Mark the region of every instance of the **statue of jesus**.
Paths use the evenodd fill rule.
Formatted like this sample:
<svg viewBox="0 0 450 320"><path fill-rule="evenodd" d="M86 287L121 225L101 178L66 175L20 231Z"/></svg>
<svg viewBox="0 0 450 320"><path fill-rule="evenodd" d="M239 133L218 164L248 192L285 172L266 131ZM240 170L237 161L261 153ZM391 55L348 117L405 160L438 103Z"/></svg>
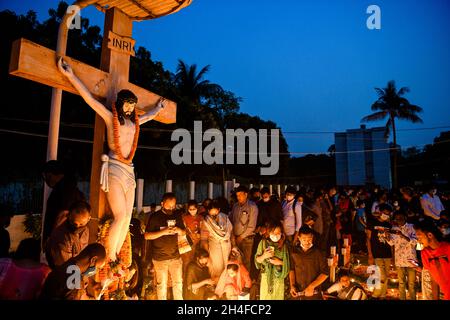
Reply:
<svg viewBox="0 0 450 320"><path fill-rule="evenodd" d="M136 183L132 161L137 147L140 125L153 119L164 107L162 97L158 102L157 107L140 116L136 112L137 97L130 90L122 90L118 92L116 102L112 104L111 110L95 99L86 87L74 73L71 66L61 57L58 61L58 69L68 79L85 101L105 122L107 131L107 140L110 151L108 155L102 155L102 163L101 182L102 190L106 192L107 199L113 215L113 221L110 226L107 252L111 261L115 262L125 240L129 227L134 203Z"/></svg>

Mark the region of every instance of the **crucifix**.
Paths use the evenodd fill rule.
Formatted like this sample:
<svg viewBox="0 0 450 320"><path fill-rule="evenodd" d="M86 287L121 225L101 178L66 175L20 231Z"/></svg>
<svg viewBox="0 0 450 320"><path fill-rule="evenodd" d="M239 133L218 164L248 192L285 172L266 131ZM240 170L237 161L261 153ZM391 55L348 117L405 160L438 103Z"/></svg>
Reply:
<svg viewBox="0 0 450 320"><path fill-rule="evenodd" d="M16 40L13 45L10 66L10 74L25 78L76 94L80 94L96 113L90 187L90 200L93 217L101 218L104 214L106 204L105 197L106 191L109 206L114 216L111 232L116 222L117 234L111 234L114 239L110 242L109 257L113 262L125 238L134 202L134 170L131 162L137 143L138 125L152 119L164 123L174 123L176 119L176 104L128 81L130 56L134 54L134 41L131 37L132 29L132 19L116 7L106 10L100 70L66 56L60 59L55 52L25 39ZM107 133L110 159L102 155L105 138L105 127ZM101 177L104 184L100 185ZM123 194L118 194L120 188Z"/></svg>

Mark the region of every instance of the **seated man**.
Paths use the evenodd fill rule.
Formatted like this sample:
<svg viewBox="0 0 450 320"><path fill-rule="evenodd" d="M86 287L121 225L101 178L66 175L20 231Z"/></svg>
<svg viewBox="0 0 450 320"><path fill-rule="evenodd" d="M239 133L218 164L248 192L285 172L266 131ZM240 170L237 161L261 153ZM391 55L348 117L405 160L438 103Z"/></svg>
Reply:
<svg viewBox="0 0 450 320"><path fill-rule="evenodd" d="M92 243L85 248L79 255L70 259L62 265L55 268L48 276L46 280L40 296L40 300L80 300L84 298L87 298L86 289L89 278L95 275L97 270L103 268L106 262L106 250L100 243ZM100 294L100 290L94 292ZM100 298L96 296L95 299Z"/></svg>
<svg viewBox="0 0 450 320"><path fill-rule="evenodd" d="M337 293L337 298L340 300L367 300L367 295L364 290L359 283L354 282L350 281L349 273L344 272L340 273L339 282L337 282L328 288L326 292L329 294Z"/></svg>
<svg viewBox="0 0 450 320"><path fill-rule="evenodd" d="M49 265L52 269L63 264L69 259L78 255L89 243L89 231L88 224L91 218L90 213L91 208L89 204L83 201L78 201L69 206L69 215L65 222L64 222L55 229L53 231L46 245L46 257Z"/></svg>
<svg viewBox="0 0 450 320"><path fill-rule="evenodd" d="M208 268L209 252L202 248L199 248L195 254L195 259L188 264L186 270L185 283L183 287L185 291L184 292L184 298L188 300L206 300L209 295L207 291L212 291L213 282Z"/></svg>

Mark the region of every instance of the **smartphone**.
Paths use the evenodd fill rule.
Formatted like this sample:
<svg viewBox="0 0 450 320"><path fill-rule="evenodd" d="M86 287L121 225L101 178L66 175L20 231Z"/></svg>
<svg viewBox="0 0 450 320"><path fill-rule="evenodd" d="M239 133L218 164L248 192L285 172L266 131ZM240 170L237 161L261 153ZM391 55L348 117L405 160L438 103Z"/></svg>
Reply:
<svg viewBox="0 0 450 320"><path fill-rule="evenodd" d="M175 227L176 224L176 220L167 220L167 224L169 228Z"/></svg>
<svg viewBox="0 0 450 320"><path fill-rule="evenodd" d="M419 263L415 260L409 259L407 260L413 265L417 267L419 267Z"/></svg>

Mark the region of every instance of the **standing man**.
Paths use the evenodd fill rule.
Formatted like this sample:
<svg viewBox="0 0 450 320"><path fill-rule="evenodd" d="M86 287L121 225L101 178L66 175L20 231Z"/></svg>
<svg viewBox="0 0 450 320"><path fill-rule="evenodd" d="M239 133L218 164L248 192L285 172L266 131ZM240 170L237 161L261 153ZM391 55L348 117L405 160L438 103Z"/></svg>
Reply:
<svg viewBox="0 0 450 320"><path fill-rule="evenodd" d="M186 234L181 211L176 211L176 198L174 193L164 193L162 201L162 209L151 215L149 221L145 235L145 239L150 241L151 256L156 274L157 290L157 294L158 300L167 300L168 277L170 272L172 283L173 296L175 300L183 300L183 264L179 253L178 240L178 236Z"/></svg>
<svg viewBox="0 0 450 320"><path fill-rule="evenodd" d="M46 253L46 257L49 265L52 269L63 264L68 260L78 255L89 243L89 229L88 224L91 218L90 211L91 209L89 204L83 201L78 201L71 205L69 209L69 216L66 221L57 227L52 233L47 244Z"/></svg>
<svg viewBox="0 0 450 320"><path fill-rule="evenodd" d="M443 210L445 210L439 197L437 194L437 190L435 186L430 186L428 189L427 193L426 193L421 197L420 201L425 215L435 220L439 220L440 219L440 215Z"/></svg>
<svg viewBox="0 0 450 320"><path fill-rule="evenodd" d="M295 201L296 189L292 186L287 186L285 193L285 199L282 203L283 222L284 232L288 241L289 245L292 245L297 236L297 232L300 228L302 223L302 206L300 202ZM294 203L296 204L294 208Z"/></svg>
<svg viewBox="0 0 450 320"><path fill-rule="evenodd" d="M102 190L106 193L107 200L114 217L113 221L110 226L107 251L109 258L112 262L116 261L129 229L135 197L135 190L136 186L134 168L132 161L137 148L140 126L156 117L163 107L162 100L160 100L157 107L138 117L136 110L137 98L130 90L122 90L118 92L116 101L109 109L94 98L86 87L73 72L72 68L61 58L58 61L58 67L61 73L66 77L92 109L104 120L107 131L107 138L110 154L101 156L103 161L101 179Z"/></svg>
<svg viewBox="0 0 450 320"><path fill-rule="evenodd" d="M53 188L48 198L47 203L43 226L43 231L42 240L43 248L45 248L46 243L54 228L62 221L63 221L69 212L69 206L76 201L84 201L85 198L82 192L78 189L76 181L73 177L66 175L64 168L61 162L57 160L50 160L45 165L42 171L43 178L48 187Z"/></svg>
<svg viewBox="0 0 450 320"><path fill-rule="evenodd" d="M401 195L402 193L401 209L406 213L407 217L407 222L413 224L417 222L424 217L423 210L420 201L420 197L416 195L413 189L406 187L400 189Z"/></svg>
<svg viewBox="0 0 450 320"><path fill-rule="evenodd" d="M329 199L328 193L323 193L323 196L321 201L320 202L320 206L322 210L322 215L323 229L320 246L321 250L328 252L330 235L330 230L333 225L332 216L332 206L327 202L331 201Z"/></svg>
<svg viewBox="0 0 450 320"><path fill-rule="evenodd" d="M244 186L239 186L236 190L237 201L233 206L230 218L233 225L233 231L236 238L236 243L243 254L244 262L247 270L251 270L251 264L253 263L252 250L257 222L258 214L258 208L255 203L248 199L248 189Z"/></svg>
<svg viewBox="0 0 450 320"><path fill-rule="evenodd" d="M302 226L299 231L298 236L299 247L298 245L293 247L291 253L289 278L290 282L290 293L292 297L304 300L322 300L322 294L321 285L328 277L329 270L325 256L320 250L313 245L313 230L307 226Z"/></svg>
<svg viewBox="0 0 450 320"><path fill-rule="evenodd" d="M385 203L380 205L378 211L373 213L373 217L368 220L366 232L367 238L368 260L369 265L375 264L379 270L380 278L380 286L376 287L372 296L374 298L378 298L385 299L386 295L388 283L388 278L390 269L392 254L390 246L387 242L386 232L391 228L391 224L389 223L392 207Z"/></svg>

